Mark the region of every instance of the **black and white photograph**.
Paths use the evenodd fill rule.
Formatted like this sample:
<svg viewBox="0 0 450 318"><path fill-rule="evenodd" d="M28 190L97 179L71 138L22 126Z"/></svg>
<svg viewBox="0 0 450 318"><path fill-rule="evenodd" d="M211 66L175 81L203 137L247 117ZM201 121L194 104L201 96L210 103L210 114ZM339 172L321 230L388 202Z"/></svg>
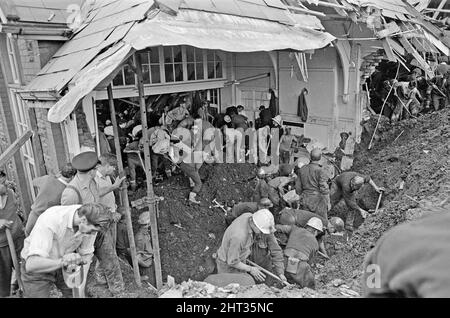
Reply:
<svg viewBox="0 0 450 318"><path fill-rule="evenodd" d="M15 299L15 308L25 298L145 299L168 314L267 313L293 312L302 298L302 307L308 299L450 298L450 1L442 0L0 0L0 299Z"/></svg>

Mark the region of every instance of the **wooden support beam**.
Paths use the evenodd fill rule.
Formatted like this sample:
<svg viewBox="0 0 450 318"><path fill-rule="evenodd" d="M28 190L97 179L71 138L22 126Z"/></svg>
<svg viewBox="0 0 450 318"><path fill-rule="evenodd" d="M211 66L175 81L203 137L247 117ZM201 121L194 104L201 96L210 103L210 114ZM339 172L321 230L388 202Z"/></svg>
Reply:
<svg viewBox="0 0 450 318"><path fill-rule="evenodd" d="M434 14L433 14L432 18L435 19L437 18L440 12L438 11L437 10L439 10L443 9L444 6L447 2L447 0L441 0L441 1L438 6L437 9Z"/></svg>
<svg viewBox="0 0 450 318"><path fill-rule="evenodd" d="M0 167L4 166L16 153L31 137L33 133L31 129L29 129L8 147L0 156Z"/></svg>
<svg viewBox="0 0 450 318"><path fill-rule="evenodd" d="M296 11L313 15L324 17L327 15L321 12L311 10L307 9L303 9L298 7L292 6L286 6L288 9Z"/></svg>
<svg viewBox="0 0 450 318"><path fill-rule="evenodd" d="M148 133L147 110L147 106L145 101L144 86L144 82L142 72L142 63L140 54L135 54L137 81L139 96L141 116L141 121L144 145L144 161L145 165L144 169L146 173L147 192L147 196L150 200L149 206L150 218L150 224L152 241L152 245L154 253L154 265L157 289L161 289L163 284L162 279L161 262L157 222L157 207L158 201L155 197L153 188L150 153L150 143Z"/></svg>
<svg viewBox="0 0 450 318"><path fill-rule="evenodd" d="M320 6L332 8L337 9L344 10L348 11L353 9L351 9L343 5L341 5L333 3L321 1L317 1L317 5ZM308 2L305 0L300 0L303 2Z"/></svg>
<svg viewBox="0 0 450 318"><path fill-rule="evenodd" d="M136 284L140 287L142 286L137 257L136 247L134 239L134 235L132 225L131 212L129 202L128 194L128 190L125 188L121 190L121 197L123 205L125 212L126 223L127 227L127 231L130 247L130 252L132 261L134 276ZM113 126L114 138L119 174L121 178L125 175L122 158L120 145L119 138L119 133L118 126L115 109L113 97L113 93L111 84L109 84L107 88L108 97L111 115L111 119Z"/></svg>

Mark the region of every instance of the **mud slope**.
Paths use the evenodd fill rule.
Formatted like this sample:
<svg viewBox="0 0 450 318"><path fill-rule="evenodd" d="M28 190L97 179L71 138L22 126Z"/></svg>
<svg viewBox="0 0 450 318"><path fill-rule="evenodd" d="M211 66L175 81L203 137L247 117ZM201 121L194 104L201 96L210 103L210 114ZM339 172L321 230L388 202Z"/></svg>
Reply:
<svg viewBox="0 0 450 318"><path fill-rule="evenodd" d="M363 259L365 255L384 232L393 226L407 220L416 218L423 214L424 210L432 211L440 206L447 206L450 193L450 122L450 110L442 110L416 119L400 122L393 125L386 121L382 121L375 145L371 150L366 150L371 135L365 134L356 154L354 170L371 175L376 183L385 187L387 191L381 208L376 215L369 216L353 235L347 246L326 263L319 276L321 282L326 283L337 278L345 280L349 286L358 291ZM370 187L362 190L368 199L364 200L360 194L360 204L367 209L375 209L377 195ZM372 118L369 124L372 130L376 124L376 118ZM403 189L400 188L403 182Z"/></svg>

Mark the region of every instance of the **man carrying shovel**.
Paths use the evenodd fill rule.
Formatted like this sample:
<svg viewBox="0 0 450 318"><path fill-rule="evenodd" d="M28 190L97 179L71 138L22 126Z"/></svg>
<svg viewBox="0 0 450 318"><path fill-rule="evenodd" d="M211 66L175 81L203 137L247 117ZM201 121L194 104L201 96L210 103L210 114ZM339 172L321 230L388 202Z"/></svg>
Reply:
<svg viewBox="0 0 450 318"><path fill-rule="evenodd" d="M17 212L17 206L13 191L8 189L3 182L0 186L0 298L10 296L11 281L12 271L15 263L11 251L15 251L15 254L18 255L22 249L25 236L22 224ZM8 241L8 234L11 233L12 240ZM18 268L14 268L17 274L19 270Z"/></svg>

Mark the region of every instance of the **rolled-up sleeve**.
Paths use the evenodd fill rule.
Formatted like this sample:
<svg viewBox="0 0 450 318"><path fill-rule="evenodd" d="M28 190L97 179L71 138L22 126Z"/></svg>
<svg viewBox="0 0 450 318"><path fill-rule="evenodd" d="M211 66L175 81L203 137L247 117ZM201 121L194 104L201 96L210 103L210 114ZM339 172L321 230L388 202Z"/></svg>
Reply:
<svg viewBox="0 0 450 318"><path fill-rule="evenodd" d="M51 252L53 241L54 233L49 227L45 226L40 226L37 224L34 229L33 236L28 249L28 253L27 258L31 256L39 256L45 258L49 258Z"/></svg>
<svg viewBox="0 0 450 318"><path fill-rule="evenodd" d="M227 257L226 261L228 265L233 266L237 264L242 260L240 260L241 248L241 241L236 238L232 238L229 243L229 246L226 257Z"/></svg>
<svg viewBox="0 0 450 318"><path fill-rule="evenodd" d="M271 257L274 267L274 269L277 275L281 275L284 274L284 259L282 250L277 241L275 236L273 234L269 234L267 238L268 247L270 252Z"/></svg>

